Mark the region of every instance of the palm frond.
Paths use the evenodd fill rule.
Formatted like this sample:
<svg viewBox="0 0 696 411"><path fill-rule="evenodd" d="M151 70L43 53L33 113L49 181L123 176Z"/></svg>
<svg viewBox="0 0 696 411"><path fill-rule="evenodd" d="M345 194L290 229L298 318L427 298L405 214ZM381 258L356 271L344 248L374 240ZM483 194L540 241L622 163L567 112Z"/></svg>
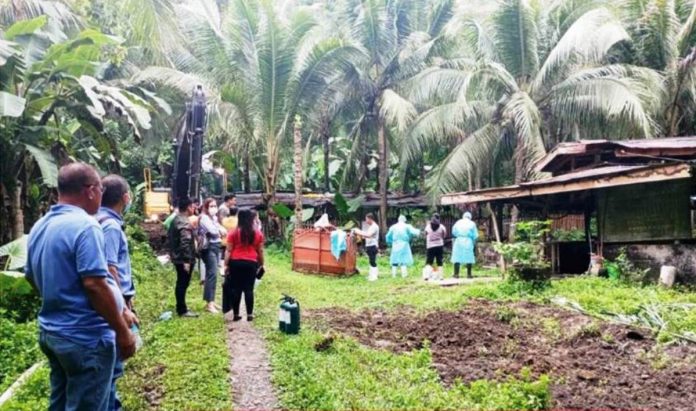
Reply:
<svg viewBox="0 0 696 411"><path fill-rule="evenodd" d="M430 197L437 197L445 193L463 190L463 184L472 169L482 168L487 161L492 158L500 139L501 131L497 124L489 122L479 129L464 138L462 142L450 152L448 156L434 168L428 177L427 183Z"/></svg>
<svg viewBox="0 0 696 411"><path fill-rule="evenodd" d="M693 43L691 43L695 33L696 21L696 3L695 1L691 7L691 11L685 22L682 24L676 39L677 45L677 51L679 56L684 56L688 52L690 47L692 47Z"/></svg>
<svg viewBox="0 0 696 411"><path fill-rule="evenodd" d="M398 93L391 89L386 89L381 93L379 103L379 115L385 119L386 124L390 127L395 127L401 134L405 131L411 122L416 116L418 114L416 109L411 102L399 95Z"/></svg>
<svg viewBox="0 0 696 411"><path fill-rule="evenodd" d="M212 85L213 83L202 77L195 74L182 72L173 68L165 67L152 66L144 69L133 76L130 80L135 84L147 84L153 86L158 85L166 85L182 92L188 95L193 89L195 85L200 84L207 90L210 97L215 97L217 94L217 88Z"/></svg>
<svg viewBox="0 0 696 411"><path fill-rule="evenodd" d="M518 170L518 172L523 171L525 175L529 175L533 165L542 157L546 154L545 147L541 131L541 115L538 106L526 92L519 91L511 95L505 104L502 111L503 117L507 119L511 124L517 139L518 155L523 155L523 164L524 170Z"/></svg>
<svg viewBox="0 0 696 411"><path fill-rule="evenodd" d="M452 103L444 104L433 107L420 114L412 123L401 144L400 157L402 165L406 166L420 159L427 150L435 146L444 147L449 146L463 136L473 132L492 120L493 107L485 102L471 102L457 101Z"/></svg>
<svg viewBox="0 0 696 411"><path fill-rule="evenodd" d="M538 37L536 17L536 13L528 0L503 0L492 18L495 30L495 42L500 60L508 71L516 78L525 79L532 75L536 72L539 63L538 54Z"/></svg>
<svg viewBox="0 0 696 411"><path fill-rule="evenodd" d="M580 71L557 85L553 87L549 105L556 116L570 123L583 124L590 123L598 118L603 118L611 122L625 122L634 126L647 138L659 133L659 128L654 119L656 109L661 106L661 102L655 97L663 95L663 85L661 76L656 72L645 68L614 65Z"/></svg>
<svg viewBox="0 0 696 411"><path fill-rule="evenodd" d="M128 40L133 44L140 46L153 64L168 64L167 54L171 47L181 42L177 25L177 18L172 0L125 0L122 4L122 12L129 16Z"/></svg>
<svg viewBox="0 0 696 411"><path fill-rule="evenodd" d="M541 89L552 77L567 75L569 65L582 65L589 66L599 64L610 49L619 42L629 39L629 35L610 11L604 8L599 8L589 11L584 14L572 24L550 52L536 76L532 85L532 90Z"/></svg>

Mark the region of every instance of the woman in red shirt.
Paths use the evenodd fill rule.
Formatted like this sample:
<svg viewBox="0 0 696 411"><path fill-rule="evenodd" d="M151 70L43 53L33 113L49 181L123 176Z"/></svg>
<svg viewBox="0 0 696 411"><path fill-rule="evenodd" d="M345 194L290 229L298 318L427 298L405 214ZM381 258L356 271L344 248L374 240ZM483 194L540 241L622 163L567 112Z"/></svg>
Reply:
<svg viewBox="0 0 696 411"><path fill-rule="evenodd" d="M264 236L254 225L255 213L250 210L240 210L238 214L238 227L227 234L227 252L225 256L225 270L226 276L223 288L223 313L233 310L234 316L233 321L241 320L239 313L242 292L244 293L247 316L247 321L253 321L254 286L257 275L263 268L264 258L263 252Z"/></svg>

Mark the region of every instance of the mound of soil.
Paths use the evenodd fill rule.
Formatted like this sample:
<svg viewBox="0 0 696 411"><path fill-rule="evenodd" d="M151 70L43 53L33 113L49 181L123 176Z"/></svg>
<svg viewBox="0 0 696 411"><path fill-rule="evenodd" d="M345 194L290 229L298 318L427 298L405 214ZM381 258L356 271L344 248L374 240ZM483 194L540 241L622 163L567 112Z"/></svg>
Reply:
<svg viewBox="0 0 696 411"><path fill-rule="evenodd" d="M455 312L437 311L421 316L406 311L398 315L375 311L367 311L357 314L341 309L318 310L308 313L308 318L320 328L330 328L352 336L367 346L401 352L422 348L425 340L429 340L434 365L445 384L450 384L456 379L468 382L480 379L504 380L509 376L517 376L523 367L531 368L533 375L548 374L553 378L552 399L554 407L578 409L617 408L621 409L692 410L696 408L696 346L657 347L649 331L603 322L568 310L525 302L507 303L473 300L463 310Z"/></svg>
<svg viewBox="0 0 696 411"><path fill-rule="evenodd" d="M167 233L162 223L160 222L142 222L141 225L142 229L144 230L148 237L149 243L152 248L157 255L162 254L168 252L168 246Z"/></svg>

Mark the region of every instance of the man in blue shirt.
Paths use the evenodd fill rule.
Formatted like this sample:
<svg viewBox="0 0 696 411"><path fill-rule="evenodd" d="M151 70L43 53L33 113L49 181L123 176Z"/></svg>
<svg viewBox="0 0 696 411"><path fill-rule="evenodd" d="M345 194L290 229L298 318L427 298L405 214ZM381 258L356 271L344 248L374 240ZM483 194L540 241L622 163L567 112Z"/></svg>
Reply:
<svg viewBox="0 0 696 411"><path fill-rule="evenodd" d="M130 207L131 199L128 183L123 177L116 175L108 175L102 179L103 192L99 211L96 218L104 233L105 245L105 254L108 270L118 285L126 305L124 315L130 325L139 323L137 319L132 313L132 299L135 294L135 289L131 273L131 266L128 247L127 238L123 229L124 222L122 217ZM109 410L121 411L121 404L116 389L116 380L123 376L123 363L118 357L115 363L113 379L109 401Z"/></svg>
<svg viewBox="0 0 696 411"><path fill-rule="evenodd" d="M96 218L103 230L105 241L105 255L109 272L118 283L125 301L128 308L132 310L132 300L135 295L135 287L132 279L131 266L127 238L123 228L124 223L123 216L131 206L131 197L128 183L123 177L116 175L108 175L101 180L104 190L100 208Z"/></svg>
<svg viewBox="0 0 696 411"><path fill-rule="evenodd" d="M103 191L99 176L94 168L82 163L73 163L60 168L58 178L58 204L51 207L50 211L34 225L29 235L27 264L24 275L41 296L42 304L38 317L40 329L39 345L49 360L51 392L49 410L107 410L117 345L122 359L130 358L135 350L135 339L123 315L123 301L115 283L110 278L104 253L104 238L100 226L92 216L98 211Z"/></svg>

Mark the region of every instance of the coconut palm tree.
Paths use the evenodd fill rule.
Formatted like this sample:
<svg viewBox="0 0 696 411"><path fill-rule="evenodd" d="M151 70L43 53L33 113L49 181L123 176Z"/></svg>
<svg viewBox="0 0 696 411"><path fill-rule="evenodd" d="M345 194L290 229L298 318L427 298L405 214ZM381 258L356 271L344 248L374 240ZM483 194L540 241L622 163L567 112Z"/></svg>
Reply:
<svg viewBox="0 0 696 411"><path fill-rule="evenodd" d="M616 138L648 137L660 130L654 119L662 91L661 76L652 69L628 65L616 59L617 52L630 41L630 36L610 9L586 2L554 2L550 5L521 0L504 0L488 21L463 20L460 30L463 41L462 58L447 60L417 76L409 94L417 104L428 107L413 123L401 153L402 165L418 160L422 151L434 145L449 147L449 153L430 175L430 190L435 194L461 189L464 182L470 182L500 164L501 154L511 154L515 182L536 178L533 166L549 147L568 139L607 137Z"/></svg>
<svg viewBox="0 0 696 411"><path fill-rule="evenodd" d="M190 71L215 85L220 101L230 106L226 112L243 121L229 133L238 148L245 147L244 157L258 153L256 167L264 181L264 200L268 203L274 202L283 149L291 146L292 122L296 115L306 116L322 104L328 82L340 68L346 66L359 52L344 39L328 36L316 17L320 14L319 6L305 7L298 6L293 2L279 3L268 0L255 1L237 0L231 2L222 16L212 0L198 0L202 7L190 4L180 9L182 29L188 41L188 57L180 59L180 69ZM149 70L139 78L158 79L181 84L181 76L174 75L172 70L158 68Z"/></svg>
<svg viewBox="0 0 696 411"><path fill-rule="evenodd" d="M395 0L348 0L343 5L339 20L341 24L339 31L348 33L363 50L364 58L355 62L347 73L348 91L358 109L354 110L356 117L352 119L353 127L349 135L354 139L351 163L344 176L344 183L350 180L362 182L367 168L367 152L376 146L378 157L378 182L380 197L380 222L382 233L386 232L390 145L395 145L417 114L417 109L404 95L403 84L425 69L445 39L443 31L453 14L454 1L432 1L416 0L407 2Z"/></svg>
<svg viewBox="0 0 696 411"><path fill-rule="evenodd" d="M664 135L673 136L694 133L696 124L693 120L696 110L696 3L685 1L673 1L654 0L638 2L625 0L620 5L626 27L634 40L635 57L638 64L663 72L665 92L659 118Z"/></svg>
<svg viewBox="0 0 696 411"><path fill-rule="evenodd" d="M103 48L117 44L119 40L90 29L83 31L72 38L56 30L46 15L27 20L21 20L6 28L0 43L0 232L9 232L3 224L12 220L12 234L15 238L24 234L23 199L30 185L38 187L35 181L40 179L45 187L56 187L57 165L87 155L117 159L113 142L103 132L105 122L121 118L132 127L133 132L139 135L139 128L146 129L150 127L150 112L156 109L142 97L115 84L106 83L98 78L99 70L106 64L101 61ZM4 213L8 208L13 211L7 219ZM10 208L5 203L5 198L10 199Z"/></svg>

